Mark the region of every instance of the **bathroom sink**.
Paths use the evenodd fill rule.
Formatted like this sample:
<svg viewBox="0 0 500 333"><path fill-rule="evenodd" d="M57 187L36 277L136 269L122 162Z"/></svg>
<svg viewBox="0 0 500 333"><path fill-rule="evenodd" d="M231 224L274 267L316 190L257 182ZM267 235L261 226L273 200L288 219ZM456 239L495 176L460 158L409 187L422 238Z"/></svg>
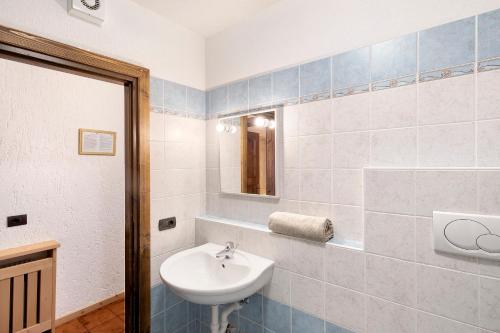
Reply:
<svg viewBox="0 0 500 333"><path fill-rule="evenodd" d="M231 258L216 258L216 254L225 247L211 243L203 245L180 252L170 257L161 265L160 272L161 278L172 291L182 298L195 303L213 305L230 303L239 301L254 294L270 281L272 276L274 265L273 261L241 251L235 250Z"/></svg>

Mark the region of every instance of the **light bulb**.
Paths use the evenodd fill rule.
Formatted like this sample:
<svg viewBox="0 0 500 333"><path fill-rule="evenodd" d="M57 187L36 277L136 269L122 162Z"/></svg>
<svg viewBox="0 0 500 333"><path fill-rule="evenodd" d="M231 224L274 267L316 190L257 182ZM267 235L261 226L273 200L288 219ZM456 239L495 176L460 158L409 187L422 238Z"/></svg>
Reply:
<svg viewBox="0 0 500 333"><path fill-rule="evenodd" d="M222 123L218 123L216 126L217 133L218 132L223 132L225 129L225 125Z"/></svg>
<svg viewBox="0 0 500 333"><path fill-rule="evenodd" d="M262 117L257 117L254 122L257 127L265 127L267 126L269 121L266 119Z"/></svg>
<svg viewBox="0 0 500 333"><path fill-rule="evenodd" d="M269 126L267 126L271 129L274 129L276 125L275 120L270 120L269 122Z"/></svg>
<svg viewBox="0 0 500 333"><path fill-rule="evenodd" d="M233 125L232 125L230 129L230 133L233 134L237 132L237 127Z"/></svg>

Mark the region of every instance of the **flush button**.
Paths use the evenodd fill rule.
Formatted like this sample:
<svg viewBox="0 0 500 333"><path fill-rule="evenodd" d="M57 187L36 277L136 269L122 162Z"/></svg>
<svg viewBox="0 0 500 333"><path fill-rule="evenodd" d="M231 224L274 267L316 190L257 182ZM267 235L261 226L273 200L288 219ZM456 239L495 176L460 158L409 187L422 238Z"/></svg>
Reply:
<svg viewBox="0 0 500 333"><path fill-rule="evenodd" d="M456 219L458 220L451 221L445 228L444 232L445 236L449 242L458 247L467 250L479 250L479 247L475 240L481 235L490 233L489 229L479 222L469 219Z"/></svg>
<svg viewBox="0 0 500 333"><path fill-rule="evenodd" d="M434 250L440 252L444 252L459 255L487 258L491 260L500 260L500 216L458 213L433 211L433 228Z"/></svg>
<svg viewBox="0 0 500 333"><path fill-rule="evenodd" d="M495 234L486 234L479 236L477 239L477 244L480 249L487 252L500 254L500 236Z"/></svg>

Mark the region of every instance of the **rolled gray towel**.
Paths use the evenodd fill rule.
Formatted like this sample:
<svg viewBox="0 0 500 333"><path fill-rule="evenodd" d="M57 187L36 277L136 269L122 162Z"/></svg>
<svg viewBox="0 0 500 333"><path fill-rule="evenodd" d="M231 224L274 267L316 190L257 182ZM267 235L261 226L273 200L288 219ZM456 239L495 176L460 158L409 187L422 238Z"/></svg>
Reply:
<svg viewBox="0 0 500 333"><path fill-rule="evenodd" d="M276 233L282 234L294 237L301 238L324 243L330 240L333 236L333 224L327 217L318 217L302 215L284 212L274 212L269 217L268 226L270 230Z"/></svg>

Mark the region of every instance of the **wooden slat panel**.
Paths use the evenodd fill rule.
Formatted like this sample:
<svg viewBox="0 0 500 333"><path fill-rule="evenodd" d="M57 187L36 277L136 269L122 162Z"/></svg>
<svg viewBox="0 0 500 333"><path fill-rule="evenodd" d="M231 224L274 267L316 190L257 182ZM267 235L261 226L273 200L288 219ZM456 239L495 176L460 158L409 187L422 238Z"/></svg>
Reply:
<svg viewBox="0 0 500 333"><path fill-rule="evenodd" d="M49 268L52 266L53 258L47 258L35 261L4 268L0 270L0 280L11 278L24 274L35 272Z"/></svg>
<svg viewBox="0 0 500 333"><path fill-rule="evenodd" d="M51 329L51 321L49 320L35 325L31 327L29 327L18 332L16 333L41 333Z"/></svg>
<svg viewBox="0 0 500 333"><path fill-rule="evenodd" d="M19 247L6 249L4 250L0 250L0 260L5 260L23 256L54 249L58 248L61 245L56 241L47 241L45 242L37 243Z"/></svg>
<svg viewBox="0 0 500 333"><path fill-rule="evenodd" d="M10 279L0 280L0 333L9 333L10 313Z"/></svg>
<svg viewBox="0 0 500 333"><path fill-rule="evenodd" d="M27 327L31 327L37 323L37 306L38 284L38 272L33 272L28 274L27 283L27 297L26 312L27 324L26 322Z"/></svg>
<svg viewBox="0 0 500 333"><path fill-rule="evenodd" d="M52 319L52 313L53 305L52 301L53 297L53 282L52 278L53 276L53 272L52 268L48 268L41 271L40 278L40 323Z"/></svg>
<svg viewBox="0 0 500 333"><path fill-rule="evenodd" d="M13 288L13 298L12 303L13 301L12 312L13 312L12 317L12 328L14 333L19 331L24 328L24 275L19 275L21 276L16 276L13 280L14 285Z"/></svg>

